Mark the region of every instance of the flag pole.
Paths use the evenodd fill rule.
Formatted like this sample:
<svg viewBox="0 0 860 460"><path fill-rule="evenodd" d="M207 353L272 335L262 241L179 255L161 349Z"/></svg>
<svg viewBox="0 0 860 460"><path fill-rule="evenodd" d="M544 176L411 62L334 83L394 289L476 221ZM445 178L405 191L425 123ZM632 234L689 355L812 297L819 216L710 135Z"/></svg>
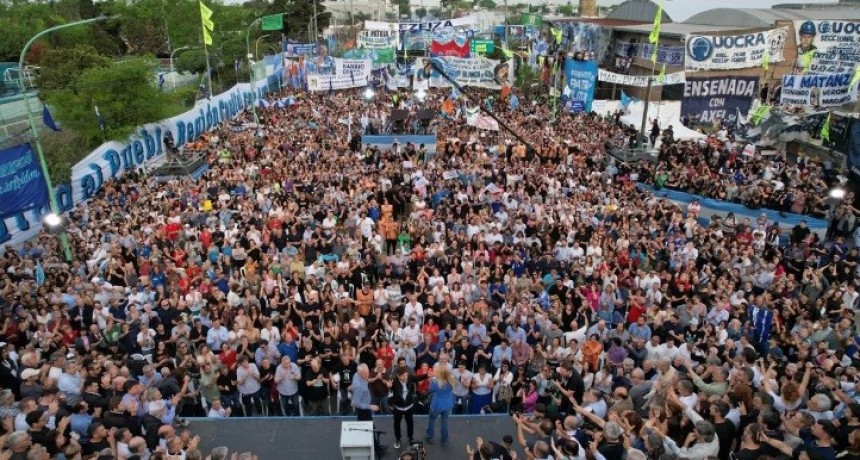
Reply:
<svg viewBox="0 0 860 460"><path fill-rule="evenodd" d="M646 129L650 95L653 82L656 71L656 65L659 49L659 38L663 12L662 7L662 3L659 3L657 11L655 16L651 34L648 41L654 46L651 59L652 65L652 73L647 83L646 92L644 100L644 105L640 129L640 135L637 144L640 149L645 148L647 136L645 131Z"/></svg>
<svg viewBox="0 0 860 460"><path fill-rule="evenodd" d="M212 85L211 74L210 59L207 46L204 39L203 49L204 49L206 64L207 80L207 89L208 97L212 97Z"/></svg>

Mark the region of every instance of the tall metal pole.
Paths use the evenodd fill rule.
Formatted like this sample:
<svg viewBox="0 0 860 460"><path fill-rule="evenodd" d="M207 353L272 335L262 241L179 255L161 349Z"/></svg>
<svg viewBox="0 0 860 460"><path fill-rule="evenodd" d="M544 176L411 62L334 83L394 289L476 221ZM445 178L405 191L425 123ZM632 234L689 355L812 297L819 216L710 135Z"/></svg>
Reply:
<svg viewBox="0 0 860 460"><path fill-rule="evenodd" d="M175 76L176 70L175 72L174 59L175 54L181 51L191 49L191 46L184 46L176 49L171 52L170 57L170 64L172 80L172 88L175 93L176 87Z"/></svg>
<svg viewBox="0 0 860 460"><path fill-rule="evenodd" d="M268 34L264 34L259 37L255 40L255 60L259 60L259 51L258 49L259 45L259 41L264 38L270 37L272 35Z"/></svg>
<svg viewBox="0 0 860 460"><path fill-rule="evenodd" d="M251 103L252 114L255 125L260 124L256 110L256 86L252 68L254 55L251 54L250 41L250 31L257 23L261 22L262 18L256 18L248 27L246 33L246 40L247 56L249 71L249 81L252 95L254 99Z"/></svg>
<svg viewBox="0 0 860 460"><path fill-rule="evenodd" d="M49 197L50 211L55 214L60 214L60 208L54 192L54 188L47 165L39 133L32 110L29 97L24 97L25 102L29 127L32 133L33 138ZM19 88L23 88L24 83L23 78L24 61L28 50L38 39L45 35L55 31L76 26L89 24L110 19L118 18L120 16L100 16L98 17L55 26L42 31L33 36L24 46L21 51L19 59L19 63L18 82ZM73 261L73 255L66 231L59 234L60 243L62 248L65 260L69 262Z"/></svg>

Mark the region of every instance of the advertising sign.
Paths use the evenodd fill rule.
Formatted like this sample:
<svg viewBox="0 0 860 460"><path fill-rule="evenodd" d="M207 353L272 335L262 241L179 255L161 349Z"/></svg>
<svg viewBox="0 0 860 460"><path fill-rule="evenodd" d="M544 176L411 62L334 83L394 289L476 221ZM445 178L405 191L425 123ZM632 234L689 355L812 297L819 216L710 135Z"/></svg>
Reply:
<svg viewBox="0 0 860 460"><path fill-rule="evenodd" d="M562 96L562 100L569 111L573 111L581 103L581 110L590 112L596 86L598 73L597 63L594 61L579 61L568 57L565 62L565 84Z"/></svg>
<svg viewBox="0 0 860 460"><path fill-rule="evenodd" d="M615 84L639 87L647 87L649 79L652 81L651 86L662 86L666 85L679 84L685 82L685 73L683 72L668 74L662 77L645 75L627 75L619 74L600 69L598 70L598 80Z"/></svg>
<svg viewBox="0 0 860 460"><path fill-rule="evenodd" d="M757 67L762 65L764 55L768 51L770 63L783 62L783 52L788 32L788 28L782 27L771 30L740 35L719 36L697 35L687 36L685 64L686 70L719 70Z"/></svg>
<svg viewBox="0 0 860 460"><path fill-rule="evenodd" d="M836 20L810 21L794 21L794 27L796 32L798 61L794 64L798 68L803 68L802 56L809 51L813 51L808 73L838 73L853 72L856 66L860 61L860 21L844 21Z"/></svg>
<svg viewBox="0 0 860 460"><path fill-rule="evenodd" d="M836 106L844 104L856 99L856 84L852 91L850 84L853 73L843 73L839 74L827 74L787 75L783 76L781 96L780 102L784 104L805 105L819 107Z"/></svg>
<svg viewBox="0 0 860 460"><path fill-rule="evenodd" d="M749 110L756 93L758 77L687 77L685 82L681 113L682 117L687 116L693 123L711 123L718 119L726 120L730 125L736 121L738 110L742 114L746 114Z"/></svg>

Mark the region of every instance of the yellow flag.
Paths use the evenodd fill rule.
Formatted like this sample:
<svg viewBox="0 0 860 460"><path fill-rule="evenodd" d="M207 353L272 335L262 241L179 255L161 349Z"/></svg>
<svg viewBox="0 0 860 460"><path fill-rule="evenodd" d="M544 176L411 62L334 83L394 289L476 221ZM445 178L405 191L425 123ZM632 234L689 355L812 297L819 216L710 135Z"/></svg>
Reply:
<svg viewBox="0 0 860 460"><path fill-rule="evenodd" d="M550 28L551 32L555 39L556 43L561 43L563 38L563 31L560 29L554 28Z"/></svg>
<svg viewBox="0 0 860 460"><path fill-rule="evenodd" d="M665 62L662 66L661 71L658 76L657 80L659 84L661 84L665 82L666 74L666 66Z"/></svg>
<svg viewBox="0 0 860 460"><path fill-rule="evenodd" d="M655 44L659 42L659 38L661 26L663 9L662 8L662 2L660 2L657 9L653 23L652 30L649 36L649 43Z"/></svg>
<svg viewBox="0 0 860 460"><path fill-rule="evenodd" d="M502 47L502 51L505 56L505 57L509 58L513 57L513 52L507 48L506 47Z"/></svg>
<svg viewBox="0 0 860 460"><path fill-rule="evenodd" d="M199 5L200 9L201 17L204 21L207 20L211 19L211 18L213 14L212 10L207 7L202 1L199 1Z"/></svg>
<svg viewBox="0 0 860 460"><path fill-rule="evenodd" d="M213 41L210 32L214 30L214 23L211 18L213 14L212 10L207 7L202 1L199 1L200 12L202 28L204 45L208 46L213 44Z"/></svg>
<svg viewBox="0 0 860 460"><path fill-rule="evenodd" d="M821 129L820 134L820 138L824 141L830 142L830 129L831 113L829 113Z"/></svg>
<svg viewBox="0 0 860 460"><path fill-rule="evenodd" d="M653 47L652 53L650 57L651 62L654 64L658 63L657 62L658 54L658 45L654 44Z"/></svg>
<svg viewBox="0 0 860 460"><path fill-rule="evenodd" d="M768 70L769 69L770 57L770 50L766 48L762 59L762 66L764 70Z"/></svg>
<svg viewBox="0 0 860 460"><path fill-rule="evenodd" d="M855 70L854 74L850 83L849 88L855 86L859 81L860 83L860 66L858 66Z"/></svg>
<svg viewBox="0 0 860 460"><path fill-rule="evenodd" d="M204 45L211 46L213 43L213 41L209 31L205 28L203 30Z"/></svg>

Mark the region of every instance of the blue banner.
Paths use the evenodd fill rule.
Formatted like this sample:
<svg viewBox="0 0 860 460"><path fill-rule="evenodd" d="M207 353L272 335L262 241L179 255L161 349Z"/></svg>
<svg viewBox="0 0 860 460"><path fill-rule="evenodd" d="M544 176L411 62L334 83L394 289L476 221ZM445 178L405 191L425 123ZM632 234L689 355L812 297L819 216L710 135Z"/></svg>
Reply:
<svg viewBox="0 0 860 460"><path fill-rule="evenodd" d="M759 77L755 77L687 77L684 88L681 113L682 117L687 116L695 124L710 124L719 118L729 125L736 123L738 111L744 116L748 113L753 100L757 95L756 90Z"/></svg>
<svg viewBox="0 0 860 460"><path fill-rule="evenodd" d="M318 46L314 43L284 43L284 53L287 57L308 56L313 56L317 55L317 50Z"/></svg>
<svg viewBox="0 0 860 460"><path fill-rule="evenodd" d="M47 189L40 166L30 145L24 144L0 151L0 218L5 218L18 213L43 207L48 201Z"/></svg>
<svg viewBox="0 0 860 460"><path fill-rule="evenodd" d="M562 96L562 101L565 107L570 111L575 111L579 107L586 112L590 112L596 86L598 71L598 67L596 61L579 61L568 57L565 62L565 84Z"/></svg>

